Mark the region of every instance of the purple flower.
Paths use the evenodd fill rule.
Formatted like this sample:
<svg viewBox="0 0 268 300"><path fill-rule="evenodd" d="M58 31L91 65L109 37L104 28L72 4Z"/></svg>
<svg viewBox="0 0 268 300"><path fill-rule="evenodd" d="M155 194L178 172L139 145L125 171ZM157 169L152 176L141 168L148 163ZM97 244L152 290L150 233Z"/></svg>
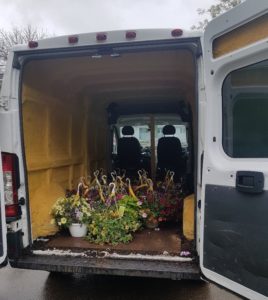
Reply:
<svg viewBox="0 0 268 300"><path fill-rule="evenodd" d="M185 257L187 257L191 255L192 254L188 251L181 251L180 254L180 256Z"/></svg>
<svg viewBox="0 0 268 300"><path fill-rule="evenodd" d="M81 211L77 211L76 214L76 218L79 220L81 220L83 216L83 213Z"/></svg>

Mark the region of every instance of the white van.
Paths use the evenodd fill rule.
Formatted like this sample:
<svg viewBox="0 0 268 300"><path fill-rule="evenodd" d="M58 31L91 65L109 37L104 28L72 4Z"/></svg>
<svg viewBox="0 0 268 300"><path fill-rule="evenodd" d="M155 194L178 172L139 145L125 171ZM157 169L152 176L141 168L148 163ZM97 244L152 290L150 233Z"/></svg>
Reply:
<svg viewBox="0 0 268 300"><path fill-rule="evenodd" d="M2 153L0 189L1 197L1 211L0 264L6 262L7 254L11 267L62 272L74 272L181 279L197 279L202 276L250 299L268 299L268 121L268 5L266 0L249 0L209 23L203 35L177 29L171 30L135 30L94 33L52 38L15 47L10 54L3 82L0 101L0 146ZM127 254L116 251L105 253L75 245L58 236L50 222L50 209L56 198L64 193L64 189L75 187L80 176L99 168L109 171L112 165L113 131L116 119L110 108L115 105L123 108L120 117L136 115L149 116L152 123L160 114L177 116L177 125L187 124L188 177L192 184L195 200L194 220L182 220L195 222L194 250L191 257L165 254L139 253L133 253L130 242ZM55 246L48 247L51 236ZM152 159L155 163L155 151L151 151ZM183 240L182 234L176 237Z"/></svg>

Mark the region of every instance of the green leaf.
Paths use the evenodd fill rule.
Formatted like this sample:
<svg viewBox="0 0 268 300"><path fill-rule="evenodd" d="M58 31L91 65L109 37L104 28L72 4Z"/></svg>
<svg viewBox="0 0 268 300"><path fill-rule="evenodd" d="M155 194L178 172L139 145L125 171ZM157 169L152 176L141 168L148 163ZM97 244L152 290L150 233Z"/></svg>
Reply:
<svg viewBox="0 0 268 300"><path fill-rule="evenodd" d="M125 211L125 207L124 206L120 206L118 211L120 219L122 217L123 217Z"/></svg>

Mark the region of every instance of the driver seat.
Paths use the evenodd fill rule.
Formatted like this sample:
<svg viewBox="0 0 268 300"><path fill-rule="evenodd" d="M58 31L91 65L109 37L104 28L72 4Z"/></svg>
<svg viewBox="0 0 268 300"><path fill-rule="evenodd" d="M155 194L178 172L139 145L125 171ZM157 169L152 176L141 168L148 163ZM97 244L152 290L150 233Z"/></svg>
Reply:
<svg viewBox="0 0 268 300"><path fill-rule="evenodd" d="M180 139L174 136L176 129L172 124L164 126L162 131L165 137L160 138L158 142L157 151L158 169L161 179L165 174L167 170L174 171L176 178L180 177L185 171L182 148L181 144Z"/></svg>

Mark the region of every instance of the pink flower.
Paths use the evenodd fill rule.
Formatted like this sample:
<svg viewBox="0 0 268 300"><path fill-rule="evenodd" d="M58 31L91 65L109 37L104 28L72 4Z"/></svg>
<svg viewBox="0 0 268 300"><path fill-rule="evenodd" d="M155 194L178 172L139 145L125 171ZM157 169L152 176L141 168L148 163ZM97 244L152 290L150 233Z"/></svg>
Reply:
<svg viewBox="0 0 268 300"><path fill-rule="evenodd" d="M116 200L120 200L124 197L123 196L122 194L118 194L116 198L118 199Z"/></svg>
<svg viewBox="0 0 268 300"><path fill-rule="evenodd" d="M142 201L139 200L137 203L138 206L141 206L142 205Z"/></svg>
<svg viewBox="0 0 268 300"><path fill-rule="evenodd" d="M147 218L147 214L144 212L143 214L142 212L142 217L145 218Z"/></svg>

